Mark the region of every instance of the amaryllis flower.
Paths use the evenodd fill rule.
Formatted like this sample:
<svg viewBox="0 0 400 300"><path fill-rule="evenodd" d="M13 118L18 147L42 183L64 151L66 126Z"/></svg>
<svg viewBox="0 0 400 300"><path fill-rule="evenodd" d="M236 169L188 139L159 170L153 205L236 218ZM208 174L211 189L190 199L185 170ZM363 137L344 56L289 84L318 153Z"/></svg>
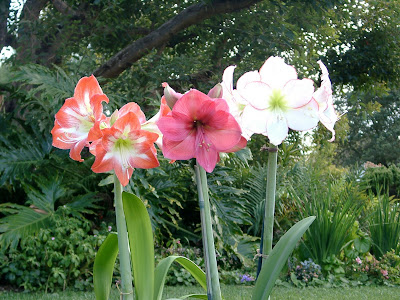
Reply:
<svg viewBox="0 0 400 300"><path fill-rule="evenodd" d="M70 149L70 157L75 160L79 161L83 161L80 154L82 150L85 146L89 146L89 142L95 140L98 135L100 122L106 118L103 112L102 101L109 102L108 98L102 91L94 75L80 79L75 89L74 97L67 99L64 104L55 116L55 122L54 127L51 132L53 136L53 146L62 149Z"/></svg>
<svg viewBox="0 0 400 300"><path fill-rule="evenodd" d="M295 69L284 62L282 58L276 57L270 57L261 68L259 72L255 71L245 73L238 81L236 90L238 95L232 94L237 99L243 98L246 103L242 113L242 125L247 132L262 134L268 136L272 144L277 145L281 144L288 134L289 128L300 131L308 130L316 126L319 120L318 113L318 104L313 98L314 88L313 81L309 79L305 79L299 80Z"/></svg>
<svg viewBox="0 0 400 300"><path fill-rule="evenodd" d="M156 123L160 117L168 114L171 110L168 106L166 102L164 95L161 100L160 108L159 112L150 119L146 121L146 118L139 105L134 102L130 102L124 105L121 109L117 110L113 113L111 117L107 117L101 121L99 126L101 130L96 132L96 140L90 144L90 152L94 155L96 155L96 150L98 142L99 143L102 136L102 131L106 128L110 128L115 121L130 112L134 113L138 118L141 125L141 129L152 132L158 134L158 138L155 143L159 146L160 150L162 146L162 134L158 127Z"/></svg>
<svg viewBox="0 0 400 300"><path fill-rule="evenodd" d="M167 115L160 118L157 124L163 135L163 145L162 150L165 157L174 160L184 160L192 158L196 158L199 164L208 172L212 172L219 159L219 152L224 152L228 151L237 145L241 139L241 131L240 127L234 118L229 112L228 106L225 100L217 98L213 99L199 91L195 90L190 90L177 100L171 112Z"/></svg>
<svg viewBox="0 0 400 300"><path fill-rule="evenodd" d="M165 97L164 95L161 99L161 103L159 112L150 119L142 124L142 129L145 130L156 133L158 134L158 138L156 142L157 146L161 149L162 149L162 134L157 125L158 120L162 117L167 115L167 114L171 112L171 110L167 104Z"/></svg>
<svg viewBox="0 0 400 300"><path fill-rule="evenodd" d="M145 169L160 166L156 156L156 150L154 144L158 137L158 134L141 129L141 124L138 115L130 111L117 119L110 128L106 128L102 129L102 139L95 143L95 151L96 158L91 170L97 173L102 173L114 170L116 175L123 186L127 185L132 174L134 168L141 168Z"/></svg>
<svg viewBox="0 0 400 300"><path fill-rule="evenodd" d="M334 126L338 118L333 105L332 88L330 79L328 71L326 67L321 61L317 61L322 71L321 78L321 87L316 90L313 97L317 102L319 107L319 120L326 128L332 132L332 138L329 140L332 141L335 139L335 133Z"/></svg>
<svg viewBox="0 0 400 300"><path fill-rule="evenodd" d="M222 89L223 89L222 98L227 101L229 107L230 113L234 116L236 120L239 124L242 130L242 136L249 140L253 133L247 128L243 122L243 118L242 117L244 109L248 103L237 91L233 86L233 76L234 70L237 66L230 66L225 69L223 75L223 79L221 83ZM237 84L239 87L239 89L245 85L245 80L247 76L243 76L238 80ZM259 80L259 76L254 79ZM250 72L245 74L252 74Z"/></svg>

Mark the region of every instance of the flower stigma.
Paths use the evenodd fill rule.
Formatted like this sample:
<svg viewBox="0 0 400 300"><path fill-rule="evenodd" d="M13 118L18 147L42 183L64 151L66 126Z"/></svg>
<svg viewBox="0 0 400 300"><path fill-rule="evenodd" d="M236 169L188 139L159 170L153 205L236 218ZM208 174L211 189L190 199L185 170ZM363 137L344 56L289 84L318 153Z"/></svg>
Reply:
<svg viewBox="0 0 400 300"><path fill-rule="evenodd" d="M269 100L269 107L268 109L272 111L280 111L284 112L288 110L289 108L289 106L287 104L288 102L285 96L280 89L274 89L272 92L272 93Z"/></svg>

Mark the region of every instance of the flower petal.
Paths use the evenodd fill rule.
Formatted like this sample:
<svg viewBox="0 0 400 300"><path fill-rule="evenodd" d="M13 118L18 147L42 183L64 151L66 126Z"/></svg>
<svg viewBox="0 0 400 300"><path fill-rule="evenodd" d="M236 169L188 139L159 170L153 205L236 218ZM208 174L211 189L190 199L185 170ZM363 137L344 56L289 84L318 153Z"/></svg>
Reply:
<svg viewBox="0 0 400 300"><path fill-rule="evenodd" d="M196 151L196 159L200 165L201 166L209 173L211 173L214 169L216 165L219 160L219 153L213 148L212 147L207 149L204 147L198 147Z"/></svg>
<svg viewBox="0 0 400 300"><path fill-rule="evenodd" d="M173 112L173 114L168 115L159 119L160 120L156 123L163 135L165 137L172 141L180 141L184 139L189 135L195 130L193 120L188 117L187 116L177 112Z"/></svg>
<svg viewBox="0 0 400 300"><path fill-rule="evenodd" d="M252 82L257 81L257 82L261 81L261 77L258 71L251 71L244 74L239 78L237 82L236 89L240 91L240 90L244 89L247 85L248 84Z"/></svg>
<svg viewBox="0 0 400 300"><path fill-rule="evenodd" d="M210 119L206 126L203 127L205 136L209 142L213 145L218 152L223 152L235 146L239 141L241 137L241 131L240 127L234 117L228 113L224 111L217 111Z"/></svg>
<svg viewBox="0 0 400 300"><path fill-rule="evenodd" d="M269 57L263 65L260 70L261 81L266 83L273 89L282 89L287 82L294 79L297 79L297 73L294 67L286 64L282 58L278 57Z"/></svg>
<svg viewBox="0 0 400 300"><path fill-rule="evenodd" d="M312 80L308 79L303 79L301 80L291 80L287 82L283 89L283 93L285 94L288 101L288 106L292 108L298 108L303 106L310 102L313 96L314 90L314 84Z"/></svg>
<svg viewBox="0 0 400 300"><path fill-rule="evenodd" d="M331 142L335 140L335 133L334 126L336 122L338 119L338 117L333 106L333 104L330 104L327 109L323 112L319 114L320 120L323 125L329 130L332 132L332 137L329 141Z"/></svg>
<svg viewBox="0 0 400 300"><path fill-rule="evenodd" d="M258 109L264 109L268 108L269 104L269 100L271 96L272 92L272 89L266 83L258 81L254 81L247 84L244 89L238 90L241 96L251 105L255 108Z"/></svg>
<svg viewBox="0 0 400 300"><path fill-rule="evenodd" d="M223 98L228 100L232 95L233 87L233 77L234 69L237 67L232 65L232 66L227 67L224 71L221 84L223 88L223 94L222 96Z"/></svg>
<svg viewBox="0 0 400 300"><path fill-rule="evenodd" d="M154 168L159 166L159 162L157 159L156 154L156 150L153 144L147 151L133 155L130 158L130 164L135 168L140 168L145 169Z"/></svg>
<svg viewBox="0 0 400 300"><path fill-rule="evenodd" d="M285 114L289 128L299 131L303 131L311 129L317 126L319 120L318 111L318 105L314 99L306 105L300 108L294 109L289 109Z"/></svg>
<svg viewBox="0 0 400 300"><path fill-rule="evenodd" d="M134 113L137 117L141 125L142 124L146 122L146 118L144 114L139 105L134 102L130 102L126 104L118 111L118 118L120 118L129 113Z"/></svg>
<svg viewBox="0 0 400 300"><path fill-rule="evenodd" d="M133 172L133 168L129 167L127 168L122 165L123 164L116 163L115 159L114 162L114 170L116 175L120 182L122 186L124 186L128 185L131 175L132 177Z"/></svg>
<svg viewBox="0 0 400 300"><path fill-rule="evenodd" d="M195 157L195 152L196 132L192 131L184 140L178 141L174 141L169 139L164 135L163 139L163 143L162 150L164 157L174 160L186 160Z"/></svg>
<svg viewBox="0 0 400 300"><path fill-rule="evenodd" d="M246 147L247 143L247 139L246 138L242 136L239 141L235 146L230 149L223 151L226 153L236 152Z"/></svg>
<svg viewBox="0 0 400 300"><path fill-rule="evenodd" d="M97 142L96 144L95 153L96 158L91 168L93 172L98 173L103 173L111 171L114 167L113 162L114 158L112 154L107 152L105 148L103 146L101 142Z"/></svg>
<svg viewBox="0 0 400 300"><path fill-rule="evenodd" d="M198 120L206 116L211 112L213 112L213 108L215 105L214 101L206 95L198 90L192 89L182 96L175 104L173 109L172 114L179 113L186 116L192 120Z"/></svg>
<svg viewBox="0 0 400 300"><path fill-rule="evenodd" d="M69 154L72 159L77 161L82 162L83 160L81 157L81 152L85 146L88 146L88 143L86 139L85 139L81 141L73 145L73 146L70 151L70 154Z"/></svg>
<svg viewBox="0 0 400 300"><path fill-rule="evenodd" d="M118 118L112 126L111 128L116 129L122 132L130 132L133 130L139 130L141 127L137 114L136 114L132 112L129 112Z"/></svg>
<svg viewBox="0 0 400 300"><path fill-rule="evenodd" d="M90 104L90 100L94 95L99 94L103 94L102 90L97 80L94 75L89 76L91 77L84 77L79 80L75 89L74 94L74 98L76 99L80 106L89 106Z"/></svg>
<svg viewBox="0 0 400 300"><path fill-rule="evenodd" d="M267 110L260 110L253 107L249 105L250 106L246 106L243 112L242 117L242 124L241 124L245 131L253 133L264 134L266 134L267 130L267 123L269 114ZM251 135L252 134L250 134L249 139Z"/></svg>
<svg viewBox="0 0 400 300"><path fill-rule="evenodd" d="M271 143L277 146L281 144L283 140L287 137L288 133L288 127L286 119L281 115L277 114L275 114L268 119L267 128L267 134L269 139Z"/></svg>

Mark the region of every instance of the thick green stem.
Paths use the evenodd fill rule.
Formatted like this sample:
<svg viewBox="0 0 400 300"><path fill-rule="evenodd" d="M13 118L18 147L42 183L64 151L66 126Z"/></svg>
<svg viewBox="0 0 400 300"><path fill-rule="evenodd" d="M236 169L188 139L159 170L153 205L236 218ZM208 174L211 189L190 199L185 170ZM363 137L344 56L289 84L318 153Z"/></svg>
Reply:
<svg viewBox="0 0 400 300"><path fill-rule="evenodd" d="M272 251L273 233L274 218L275 204L276 180L277 166L277 154L278 148L272 145L268 149L269 153L268 160L267 185L266 193L265 212L264 220L263 241L263 246L262 253L267 256Z"/></svg>
<svg viewBox="0 0 400 300"><path fill-rule="evenodd" d="M120 292L123 300L134 300L132 280L131 263L130 258L128 236L125 218L123 207L122 198L122 187L116 175L114 173L114 197L115 201L116 221L118 236L118 243L120 264L121 282L121 288Z"/></svg>
<svg viewBox="0 0 400 300"><path fill-rule="evenodd" d="M198 163L195 167L196 179L198 191L200 212L201 219L202 233L203 247L205 259L207 287L208 300L220 300L222 299L220 287L218 270L217 265L213 234L209 199L208 192L207 179L205 171Z"/></svg>

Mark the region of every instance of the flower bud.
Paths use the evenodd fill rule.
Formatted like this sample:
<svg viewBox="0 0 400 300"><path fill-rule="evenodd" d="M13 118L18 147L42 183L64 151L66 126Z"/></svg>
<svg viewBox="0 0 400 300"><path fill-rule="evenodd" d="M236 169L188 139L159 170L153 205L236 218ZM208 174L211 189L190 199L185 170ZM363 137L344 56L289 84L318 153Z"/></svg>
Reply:
<svg viewBox="0 0 400 300"><path fill-rule="evenodd" d="M223 94L223 89L221 84L219 83L218 83L208 92L208 96L211 98L222 98Z"/></svg>
<svg viewBox="0 0 400 300"><path fill-rule="evenodd" d="M110 126L112 126L118 118L118 110L117 108L111 116L110 119Z"/></svg>
<svg viewBox="0 0 400 300"><path fill-rule="evenodd" d="M180 93L175 92L168 84L168 83L165 82L161 84L164 88L164 95L167 103L170 108L172 109L178 99L182 97L182 94Z"/></svg>

